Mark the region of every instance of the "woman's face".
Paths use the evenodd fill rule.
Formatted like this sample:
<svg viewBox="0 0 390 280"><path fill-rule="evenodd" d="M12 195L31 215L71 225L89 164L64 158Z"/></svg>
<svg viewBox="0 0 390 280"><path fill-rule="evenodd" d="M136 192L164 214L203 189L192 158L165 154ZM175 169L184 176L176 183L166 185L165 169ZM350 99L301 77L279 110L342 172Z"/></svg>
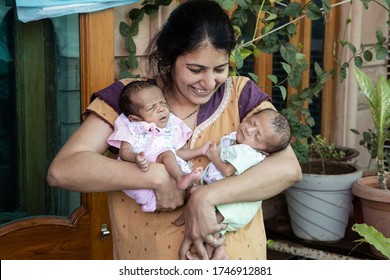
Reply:
<svg viewBox="0 0 390 280"><path fill-rule="evenodd" d="M218 51L213 47L207 44L190 53L178 57L174 68L172 72L174 85L172 91L175 98L184 98L191 102L191 103L200 105L206 103L221 84L225 82L228 76L229 67L228 54L222 51Z"/></svg>

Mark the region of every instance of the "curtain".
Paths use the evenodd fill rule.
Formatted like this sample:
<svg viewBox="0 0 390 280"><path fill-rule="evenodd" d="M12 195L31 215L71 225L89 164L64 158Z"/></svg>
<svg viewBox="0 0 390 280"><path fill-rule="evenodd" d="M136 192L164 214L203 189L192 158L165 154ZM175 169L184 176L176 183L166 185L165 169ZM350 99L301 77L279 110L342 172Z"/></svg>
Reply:
<svg viewBox="0 0 390 280"><path fill-rule="evenodd" d="M18 19L23 22L27 22L41 19L45 18L49 18L72 14L81 13L85 13L97 11L122 5L125 5L137 2L137 0L119 0L115 1L101 0L54 0L15 0L16 4L17 12Z"/></svg>

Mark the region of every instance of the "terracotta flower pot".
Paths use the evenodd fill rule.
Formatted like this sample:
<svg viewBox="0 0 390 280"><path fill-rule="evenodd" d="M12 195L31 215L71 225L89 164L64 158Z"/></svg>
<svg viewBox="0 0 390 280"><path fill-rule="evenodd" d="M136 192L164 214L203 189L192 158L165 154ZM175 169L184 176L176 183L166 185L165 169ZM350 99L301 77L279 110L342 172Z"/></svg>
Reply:
<svg viewBox="0 0 390 280"><path fill-rule="evenodd" d="M364 223L374 227L381 232L385 237L390 238L390 190L381 190L379 187L379 182L376 176L369 176L358 179L353 185L352 188L352 192L356 197L360 198L361 212L362 218ZM371 247L373 253L374 253L380 256L382 255L373 247ZM387 185L390 186L390 177L387 177Z"/></svg>

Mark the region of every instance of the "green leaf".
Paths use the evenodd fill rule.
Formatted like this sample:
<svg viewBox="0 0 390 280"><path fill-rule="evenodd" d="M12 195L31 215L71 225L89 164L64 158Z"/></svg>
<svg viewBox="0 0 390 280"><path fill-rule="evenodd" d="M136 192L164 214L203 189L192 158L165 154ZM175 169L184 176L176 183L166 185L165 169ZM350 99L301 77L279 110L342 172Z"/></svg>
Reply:
<svg viewBox="0 0 390 280"><path fill-rule="evenodd" d="M253 52L254 56L256 57L261 53L260 49L255 46Z"/></svg>
<svg viewBox="0 0 390 280"><path fill-rule="evenodd" d="M123 22L120 22L119 30L121 35L125 37L126 36L130 33L130 29L127 23Z"/></svg>
<svg viewBox="0 0 390 280"><path fill-rule="evenodd" d="M386 58L387 58L388 54L388 49L381 45L375 45L376 57L377 60L382 60Z"/></svg>
<svg viewBox="0 0 390 280"><path fill-rule="evenodd" d="M378 29L376 32L377 44L383 45L386 41L386 37L383 34L382 30Z"/></svg>
<svg viewBox="0 0 390 280"><path fill-rule="evenodd" d="M246 48L240 48L239 50L241 54L242 59L244 60L249 56L253 54L254 53L250 50Z"/></svg>
<svg viewBox="0 0 390 280"><path fill-rule="evenodd" d="M134 54L131 54L128 56L129 66L131 69L135 69L138 68L138 62Z"/></svg>
<svg viewBox="0 0 390 280"><path fill-rule="evenodd" d="M120 69L123 70L127 70L125 71L129 70L129 64L128 60L122 58L121 60L120 58Z"/></svg>
<svg viewBox="0 0 390 280"><path fill-rule="evenodd" d="M238 69L242 68L244 60L243 62L243 58L240 51L235 51L234 54L234 61L236 65L237 69Z"/></svg>
<svg viewBox="0 0 390 280"><path fill-rule="evenodd" d="M139 22L132 22L132 24L131 24L129 32L131 36L136 36L139 32Z"/></svg>
<svg viewBox="0 0 390 280"><path fill-rule="evenodd" d="M144 16L144 10L136 8L135 8L131 10L130 9L129 16L129 17L132 21L141 22Z"/></svg>
<svg viewBox="0 0 390 280"><path fill-rule="evenodd" d="M302 9L300 4L296 2L290 2L287 6L284 11L286 16L288 16L294 19L298 17L302 14Z"/></svg>
<svg viewBox="0 0 390 280"><path fill-rule="evenodd" d="M290 37L296 34L297 26L295 24L291 24L287 26L287 32L289 36L290 34Z"/></svg>
<svg viewBox="0 0 390 280"><path fill-rule="evenodd" d="M148 4L143 7L143 8L146 14L150 16L151 15L153 15L157 13L159 9L159 6L151 4Z"/></svg>
<svg viewBox="0 0 390 280"><path fill-rule="evenodd" d="M360 56L356 56L354 59L354 62L357 67L361 68L363 65L363 60Z"/></svg>
<svg viewBox="0 0 390 280"><path fill-rule="evenodd" d="M244 9L236 9L233 13L231 17L231 21L233 25L236 25L241 27L245 26L245 25L248 21L248 16Z"/></svg>
<svg viewBox="0 0 390 280"><path fill-rule="evenodd" d="M385 77L381 76L379 76L376 86L377 87L376 94L378 102L377 106L379 110L380 124L378 128L378 133L381 133L383 136L390 127L390 85L388 81Z"/></svg>
<svg viewBox="0 0 390 280"><path fill-rule="evenodd" d="M287 95L287 91L285 87L283 86L278 86L279 89L281 93L283 100L286 100Z"/></svg>
<svg viewBox="0 0 390 280"><path fill-rule="evenodd" d="M354 129L350 129L350 131L357 135L360 135L360 132L358 130Z"/></svg>
<svg viewBox="0 0 390 280"><path fill-rule="evenodd" d="M266 34L273 30L274 26L275 26L275 22L270 22L272 23L267 24L264 29L265 34Z"/></svg>
<svg viewBox="0 0 390 280"><path fill-rule="evenodd" d="M313 20L317 20L321 18L322 18L322 14L320 9L316 4L312 3L309 3L307 7L307 15L309 19Z"/></svg>
<svg viewBox="0 0 390 280"><path fill-rule="evenodd" d="M257 75L253 73L249 72L248 73L249 77L255 82L258 83L259 81L259 79Z"/></svg>
<svg viewBox="0 0 390 280"><path fill-rule="evenodd" d="M295 58L297 60L295 60L297 64L301 65L305 65L306 63L305 55L302 53L296 53Z"/></svg>
<svg viewBox="0 0 390 280"><path fill-rule="evenodd" d="M322 0L322 7L325 13L330 13L331 9L331 6L329 0Z"/></svg>
<svg viewBox="0 0 390 280"><path fill-rule="evenodd" d="M266 76L275 84L279 83L278 82L278 80L277 76L273 75L269 74L271 75Z"/></svg>
<svg viewBox="0 0 390 280"><path fill-rule="evenodd" d="M302 72L297 70L298 69L294 69L290 74L288 78L288 82L290 86L294 88L298 88L301 85L302 81Z"/></svg>
<svg viewBox="0 0 390 280"><path fill-rule="evenodd" d="M297 158L300 163L304 163L308 162L309 158L309 152L308 147L299 142L292 142L291 145Z"/></svg>
<svg viewBox="0 0 390 280"><path fill-rule="evenodd" d="M291 73L291 69L290 65L284 62L281 62L283 68L287 74L290 74Z"/></svg>
<svg viewBox="0 0 390 280"><path fill-rule="evenodd" d="M297 48L293 45L289 43L285 44L280 46L280 53L282 57L287 63L292 64L296 62L296 58Z"/></svg>
<svg viewBox="0 0 390 280"><path fill-rule="evenodd" d="M360 224L356 223L352 226L352 230L356 232L361 236L364 238L362 239L357 240L354 242L366 242L370 244L376 248L379 251L388 259L390 259L390 238L386 238L382 233L372 226L368 226L367 224Z"/></svg>
<svg viewBox="0 0 390 280"><path fill-rule="evenodd" d="M269 15L263 20L266 21L271 21L276 19L277 17L277 15L272 13L271 14L267 14Z"/></svg>
<svg viewBox="0 0 390 280"><path fill-rule="evenodd" d="M359 87L365 96L368 102L371 114L376 125L379 123L379 114L377 110L378 102L376 91L371 80L366 74L356 67L353 67L352 70Z"/></svg>
<svg viewBox="0 0 390 280"><path fill-rule="evenodd" d="M346 67L345 66L341 66L340 69L339 74L339 78L342 83L345 79L347 75L346 71Z"/></svg>
<svg viewBox="0 0 390 280"><path fill-rule="evenodd" d="M229 11L230 10L234 7L235 1L233 0L217 0L217 1L221 6L224 9Z"/></svg>
<svg viewBox="0 0 390 280"><path fill-rule="evenodd" d="M125 45L126 49L130 52L134 52L136 51L136 47L135 43L133 39L134 38L130 36L126 36L125 41Z"/></svg>
<svg viewBox="0 0 390 280"><path fill-rule="evenodd" d="M367 50L365 51L364 51L363 55L364 59L368 62L372 61L373 56L371 51Z"/></svg>
<svg viewBox="0 0 390 280"><path fill-rule="evenodd" d="M127 71L125 71L121 70L119 74L120 79L131 78L131 74Z"/></svg>
<svg viewBox="0 0 390 280"><path fill-rule="evenodd" d="M249 9L252 4L252 1L250 0L238 0L237 2L239 7L243 8L244 9Z"/></svg>
<svg viewBox="0 0 390 280"><path fill-rule="evenodd" d="M361 1L363 5L366 10L368 9L368 3L372 1L373 0L361 0Z"/></svg>
<svg viewBox="0 0 390 280"><path fill-rule="evenodd" d="M352 44L348 42L347 43L348 47L351 51L353 55L356 53L356 47Z"/></svg>

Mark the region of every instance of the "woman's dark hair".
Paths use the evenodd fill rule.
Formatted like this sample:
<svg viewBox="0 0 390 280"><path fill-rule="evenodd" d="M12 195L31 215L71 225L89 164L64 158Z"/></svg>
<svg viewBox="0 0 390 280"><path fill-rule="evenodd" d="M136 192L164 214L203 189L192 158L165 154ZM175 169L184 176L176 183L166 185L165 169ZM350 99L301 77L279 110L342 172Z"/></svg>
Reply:
<svg viewBox="0 0 390 280"><path fill-rule="evenodd" d="M120 108L124 115L128 116L131 115L139 115L139 109L141 108L141 104L136 103L133 98L135 94L139 94L142 90L155 87L157 86L146 81L133 81L128 84L122 89L119 100L119 104Z"/></svg>
<svg viewBox="0 0 390 280"><path fill-rule="evenodd" d="M190 0L181 4L171 13L166 22L150 43L146 51L149 58L149 67L158 73L154 73L162 78L165 86L169 88L173 85L172 75L171 71L178 57L191 52L206 43L211 44L215 49L224 51L229 55L236 45L235 33L228 16L218 3L208 0Z"/></svg>

